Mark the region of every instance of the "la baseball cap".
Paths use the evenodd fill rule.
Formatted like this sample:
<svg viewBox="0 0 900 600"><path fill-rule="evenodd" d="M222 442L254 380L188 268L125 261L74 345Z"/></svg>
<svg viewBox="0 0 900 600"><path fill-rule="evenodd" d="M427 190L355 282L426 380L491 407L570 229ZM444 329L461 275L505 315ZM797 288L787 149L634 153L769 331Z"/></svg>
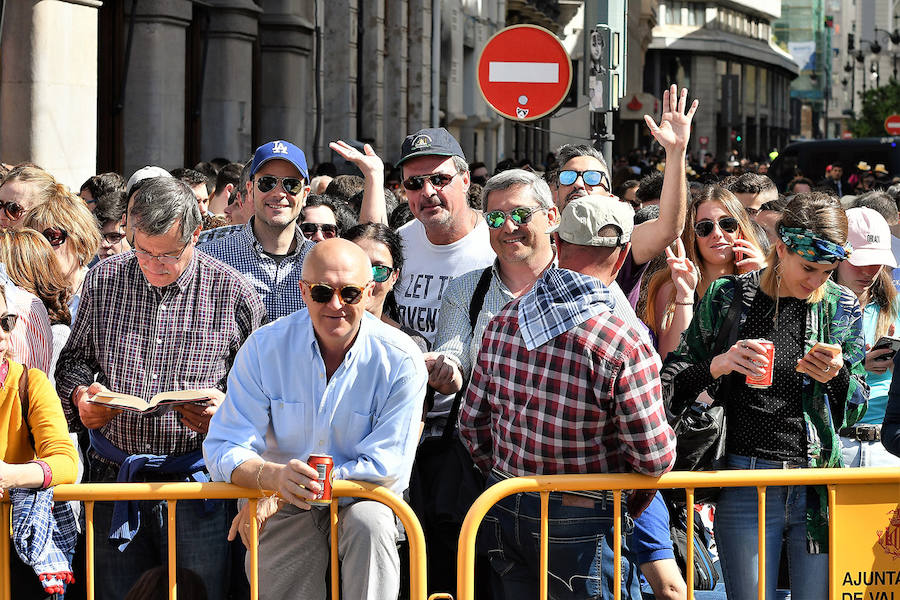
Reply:
<svg viewBox="0 0 900 600"><path fill-rule="evenodd" d="M412 158L429 155L446 156L457 156L465 160L465 156L459 143L445 128L426 128L406 137L401 148L401 156L397 164L398 166Z"/></svg>
<svg viewBox="0 0 900 600"><path fill-rule="evenodd" d="M249 176L252 178L262 165L269 161L277 159L284 160L290 163L297 168L303 178L308 181L308 167L304 153L296 146L289 142L281 140L274 140L261 145L255 150L250 169Z"/></svg>
<svg viewBox="0 0 900 600"><path fill-rule="evenodd" d="M873 209L866 207L856 207L846 211L848 223L848 233L847 242L852 246L853 250L847 260L853 265L858 267L876 265L886 265L892 268L897 268L897 262L891 249L891 234L889 225L882 215Z"/></svg>
<svg viewBox="0 0 900 600"><path fill-rule="evenodd" d="M614 247L629 242L634 226L634 209L628 204L613 197L596 195L586 195L570 201L563 210L557 232L560 238L571 244L585 246ZM613 237L599 235L600 230L611 225L620 229L620 235Z"/></svg>
<svg viewBox="0 0 900 600"><path fill-rule="evenodd" d="M167 170L157 166L145 166L134 173L128 180L126 186L126 197L130 196L133 189L136 184L146 179L158 177L173 177Z"/></svg>

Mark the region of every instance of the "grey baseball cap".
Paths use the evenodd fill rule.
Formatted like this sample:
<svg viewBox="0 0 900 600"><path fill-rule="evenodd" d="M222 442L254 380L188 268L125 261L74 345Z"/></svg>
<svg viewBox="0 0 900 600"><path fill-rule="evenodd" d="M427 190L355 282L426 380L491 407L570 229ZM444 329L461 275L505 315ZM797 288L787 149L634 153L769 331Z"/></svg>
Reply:
<svg viewBox="0 0 900 600"><path fill-rule="evenodd" d="M556 232L565 241L574 245L608 247L615 247L629 242L634 226L634 210L629 204L614 197L595 195L587 195L575 199L568 203L562 212L560 223ZM614 237L597 235L601 229L611 225L621 230L619 235Z"/></svg>

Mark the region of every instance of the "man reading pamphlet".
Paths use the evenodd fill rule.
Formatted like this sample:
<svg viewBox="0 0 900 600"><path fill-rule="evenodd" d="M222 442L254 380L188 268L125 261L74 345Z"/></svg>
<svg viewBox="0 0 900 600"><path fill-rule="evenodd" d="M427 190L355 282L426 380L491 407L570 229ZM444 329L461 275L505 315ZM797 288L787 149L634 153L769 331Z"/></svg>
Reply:
<svg viewBox="0 0 900 600"><path fill-rule="evenodd" d="M85 401L112 409L132 411L148 414L152 412L162 412L170 408L190 404L195 404L204 408L210 406L221 394L219 390L214 389L210 390L184 390L158 393L148 400L133 395L118 393L107 390L103 390L92 396L87 395Z"/></svg>
<svg viewBox="0 0 900 600"><path fill-rule="evenodd" d="M87 428L91 438L90 467L84 479L91 482L138 481L209 481L200 448L210 420L224 396L227 376L239 347L264 318L264 305L252 286L234 270L194 248L202 226L197 202L187 184L172 178L153 178L144 183L132 202L128 221L134 226L134 250L105 259L86 275L81 302L69 339L60 356L56 371L56 382L70 430ZM96 502L93 519L98 539L94 552L97 599L122 599L143 572L165 562L167 503L147 501L130 503ZM228 516L223 502L181 501L177 504L178 566L196 571L206 584L209 598L226 598ZM187 392L208 406L192 402L175 405L175 410L138 411L102 405L125 395L136 397L138 405L170 392Z"/></svg>

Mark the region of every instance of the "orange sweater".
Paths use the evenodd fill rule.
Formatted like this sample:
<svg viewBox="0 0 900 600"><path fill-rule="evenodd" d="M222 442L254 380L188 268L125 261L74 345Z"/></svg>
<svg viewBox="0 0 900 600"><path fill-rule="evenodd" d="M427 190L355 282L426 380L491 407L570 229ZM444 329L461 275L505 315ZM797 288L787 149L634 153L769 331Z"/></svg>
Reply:
<svg viewBox="0 0 900 600"><path fill-rule="evenodd" d="M9 464L21 464L37 458L47 463L53 473L51 485L74 483L77 472L77 452L68 434L67 426L58 395L44 373L38 369L30 369L28 380L29 410L27 420L34 438L35 450L31 448L27 431L22 421L22 412L18 388L24 366L10 360L8 374L0 392L0 458Z"/></svg>

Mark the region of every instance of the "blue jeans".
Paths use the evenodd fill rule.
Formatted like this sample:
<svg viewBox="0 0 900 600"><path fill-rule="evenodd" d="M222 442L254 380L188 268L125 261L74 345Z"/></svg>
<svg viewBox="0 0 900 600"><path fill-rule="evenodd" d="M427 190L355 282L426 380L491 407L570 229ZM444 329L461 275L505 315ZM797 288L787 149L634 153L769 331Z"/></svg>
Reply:
<svg viewBox="0 0 900 600"><path fill-rule="evenodd" d="M552 600L611 599L614 592L613 507L611 502L569 494L551 493L549 501L548 591ZM505 498L492 507L485 517L478 538L479 550L490 557L491 566L498 575L504 598L511 600L534 598L538 595L540 567L540 495L536 493L520 493ZM641 599L637 568L626 556L627 546L624 538L634 526L626 515L622 528L621 589L623 599ZM494 474L488 478L488 487L500 480Z"/></svg>
<svg viewBox="0 0 900 600"><path fill-rule="evenodd" d="M820 600L828 597L828 554L808 554L806 547L806 487L802 486L766 487L765 571L766 599L775 599L782 544L784 538L787 547L792 600ZM723 488L715 512L714 531L725 584L729 600L755 600L758 596L758 545L757 491L755 487ZM782 469L785 463L727 454L727 466L731 469Z"/></svg>

